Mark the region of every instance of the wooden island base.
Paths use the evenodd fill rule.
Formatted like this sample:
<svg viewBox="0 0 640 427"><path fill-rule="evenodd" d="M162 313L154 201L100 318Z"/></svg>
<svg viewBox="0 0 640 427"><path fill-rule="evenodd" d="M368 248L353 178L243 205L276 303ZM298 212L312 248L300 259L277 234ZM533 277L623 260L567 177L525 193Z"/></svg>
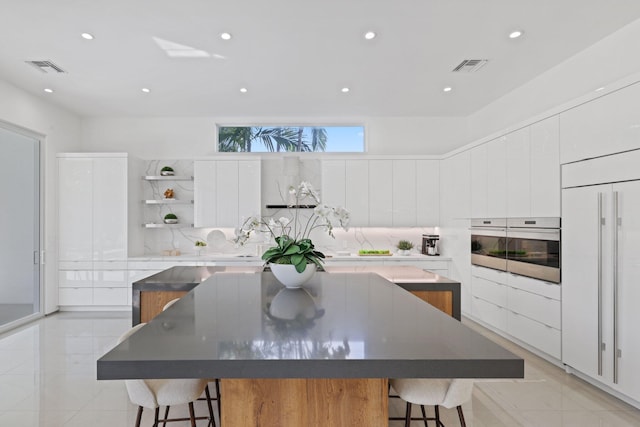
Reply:
<svg viewBox="0 0 640 427"><path fill-rule="evenodd" d="M384 427L388 426L388 379L221 379L221 425L239 427L276 427L322 426L327 427L348 427L357 426Z"/></svg>

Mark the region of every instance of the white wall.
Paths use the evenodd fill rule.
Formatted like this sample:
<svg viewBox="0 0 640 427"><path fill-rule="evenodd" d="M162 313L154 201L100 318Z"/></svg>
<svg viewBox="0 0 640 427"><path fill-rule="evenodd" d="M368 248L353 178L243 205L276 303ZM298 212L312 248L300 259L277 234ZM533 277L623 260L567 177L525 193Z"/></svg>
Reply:
<svg viewBox="0 0 640 427"><path fill-rule="evenodd" d="M0 126L16 129L21 128L28 134L39 134L42 138L42 190L44 194L44 241L43 248L46 252L44 274L45 290L44 294L45 314L57 309L57 181L56 152L77 151L79 147L80 119L75 115L42 100L5 82L0 79Z"/></svg>
<svg viewBox="0 0 640 427"><path fill-rule="evenodd" d="M174 158L190 158L215 154L216 134L216 124L249 125L264 123L272 123L285 124L294 123L365 124L367 150L369 154L443 154L465 143L465 118L416 117L402 118L386 117L350 120L323 118L304 119L280 118L254 120L247 118L224 119L209 117L163 117L161 118L85 118L82 123L82 150L88 152L113 151L130 153L131 155L145 159Z"/></svg>

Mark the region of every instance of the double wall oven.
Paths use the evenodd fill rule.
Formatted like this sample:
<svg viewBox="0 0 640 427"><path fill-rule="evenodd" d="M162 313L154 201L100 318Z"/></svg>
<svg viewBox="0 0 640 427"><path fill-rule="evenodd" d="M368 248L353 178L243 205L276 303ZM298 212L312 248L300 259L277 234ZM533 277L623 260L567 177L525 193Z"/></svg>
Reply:
<svg viewBox="0 0 640 427"><path fill-rule="evenodd" d="M491 268L559 284L561 279L560 261L560 218L493 218L489 219L472 219L471 224L471 264Z"/></svg>

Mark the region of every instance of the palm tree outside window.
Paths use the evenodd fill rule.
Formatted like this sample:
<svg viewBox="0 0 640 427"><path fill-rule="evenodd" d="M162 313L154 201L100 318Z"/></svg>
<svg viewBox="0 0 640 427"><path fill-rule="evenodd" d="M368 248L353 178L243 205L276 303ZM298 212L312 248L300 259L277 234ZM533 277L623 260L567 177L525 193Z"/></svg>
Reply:
<svg viewBox="0 0 640 427"><path fill-rule="evenodd" d="M364 126L247 126L218 126L218 152L364 152Z"/></svg>

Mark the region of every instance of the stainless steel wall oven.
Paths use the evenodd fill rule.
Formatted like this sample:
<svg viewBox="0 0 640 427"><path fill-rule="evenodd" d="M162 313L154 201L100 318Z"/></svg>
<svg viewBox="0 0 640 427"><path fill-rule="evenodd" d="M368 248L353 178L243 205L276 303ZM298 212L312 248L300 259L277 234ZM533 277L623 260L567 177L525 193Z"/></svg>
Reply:
<svg viewBox="0 0 640 427"><path fill-rule="evenodd" d="M491 268L559 284L561 280L560 225L560 218L503 218L501 219L474 219L471 223L471 264Z"/></svg>

